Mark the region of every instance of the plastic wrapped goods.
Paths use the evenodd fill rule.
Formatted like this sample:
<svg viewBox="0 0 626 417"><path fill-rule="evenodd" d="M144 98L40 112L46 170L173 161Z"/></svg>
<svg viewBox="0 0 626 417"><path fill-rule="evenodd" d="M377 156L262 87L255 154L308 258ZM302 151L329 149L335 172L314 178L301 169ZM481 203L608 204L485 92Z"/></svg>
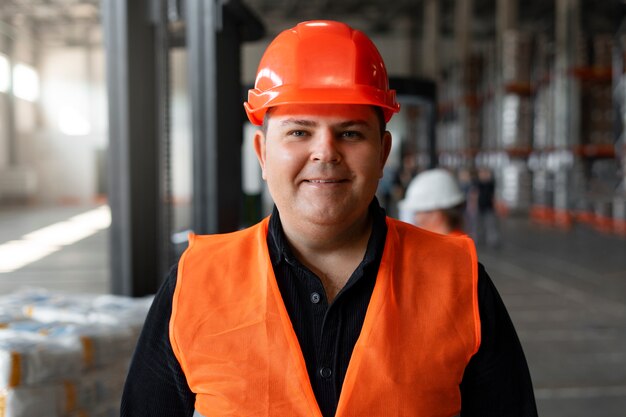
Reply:
<svg viewBox="0 0 626 417"><path fill-rule="evenodd" d="M0 299L0 313L4 316L8 315L19 318L20 317L26 317L23 306L47 301L51 297L51 293L46 290L35 288L30 288L26 287L13 293L3 295Z"/></svg>
<svg viewBox="0 0 626 417"><path fill-rule="evenodd" d="M0 311L0 329L3 329L7 328L14 323L27 319L27 317L19 312L4 312Z"/></svg>
<svg viewBox="0 0 626 417"><path fill-rule="evenodd" d="M22 320L7 324L6 329L18 332L47 336L48 339L57 339L80 346L82 350L82 357L84 369L98 367L113 363L121 359L130 358L136 341L136 333L128 326L115 326L96 323L91 325L59 322L41 322L33 320Z"/></svg>
<svg viewBox="0 0 626 417"><path fill-rule="evenodd" d="M58 295L45 298L40 298L34 302L24 304L23 310L26 315L32 319L44 322L62 322L88 324L96 323L114 325L124 325L136 330L141 328L151 304L153 297L145 297L137 300L126 297L107 295L103 296L81 295Z"/></svg>
<svg viewBox="0 0 626 417"><path fill-rule="evenodd" d="M34 386L24 386L0 390L0 404L4 404L4 408L0 407L0 417L65 417L71 414L83 416L98 415L93 410L110 408L107 404L119 404L126 371L126 366L117 366L87 373L78 380L69 380Z"/></svg>
<svg viewBox="0 0 626 417"><path fill-rule="evenodd" d="M128 368L128 363L124 362L116 365L88 373L81 379L80 383L85 386L89 387L89 391L92 393L93 403L96 404L106 403L112 401L118 401L121 396ZM82 406L90 406L91 404L86 401L78 403Z"/></svg>
<svg viewBox="0 0 626 417"><path fill-rule="evenodd" d="M512 30L508 30L503 34L502 63L502 76L504 81L508 83L530 83L532 55L532 38L531 34L519 31Z"/></svg>
<svg viewBox="0 0 626 417"><path fill-rule="evenodd" d="M0 417L118 417L121 394L133 349L152 301L152 297L137 299L109 295L67 294L37 289L27 289L0 297Z"/></svg>
<svg viewBox="0 0 626 417"><path fill-rule="evenodd" d="M28 416L47 417L62 417L74 411L76 403L75 387L69 383L56 383L54 384L35 386L28 386L11 389L6 389L0 392L0 399L4 404L4 409L0 408L0 417L24 417Z"/></svg>
<svg viewBox="0 0 626 417"><path fill-rule="evenodd" d="M9 330L0 331L0 387L14 387L24 385L35 385L40 383L79 375L84 370L83 352L82 347L76 344L74 338L50 338L37 334L28 334L24 332L16 332Z"/></svg>
<svg viewBox="0 0 626 417"><path fill-rule="evenodd" d="M124 297L109 295L103 295L95 298L92 303L92 309L89 317L92 322L118 326L121 325L130 327L138 335L142 327L154 297L150 296L134 299L128 297Z"/></svg>
<svg viewBox="0 0 626 417"><path fill-rule="evenodd" d="M521 96L514 94L508 94L503 97L502 120L502 147L506 149L529 149L532 141L532 103L530 98Z"/></svg>
<svg viewBox="0 0 626 417"><path fill-rule="evenodd" d="M96 408L88 411L80 410L75 413L70 414L68 417L119 417L119 402L111 402L107 404L100 405Z"/></svg>

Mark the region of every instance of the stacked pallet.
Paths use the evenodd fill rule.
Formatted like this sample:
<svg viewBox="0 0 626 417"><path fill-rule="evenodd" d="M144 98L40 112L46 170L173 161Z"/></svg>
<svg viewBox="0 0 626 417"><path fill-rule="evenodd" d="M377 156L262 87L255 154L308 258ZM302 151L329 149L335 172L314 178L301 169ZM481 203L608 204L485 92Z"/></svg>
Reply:
<svg viewBox="0 0 626 417"><path fill-rule="evenodd" d="M117 417L119 413L119 402L129 361L152 298L135 299L106 295L72 295L41 290L26 290L0 297L0 417Z"/></svg>

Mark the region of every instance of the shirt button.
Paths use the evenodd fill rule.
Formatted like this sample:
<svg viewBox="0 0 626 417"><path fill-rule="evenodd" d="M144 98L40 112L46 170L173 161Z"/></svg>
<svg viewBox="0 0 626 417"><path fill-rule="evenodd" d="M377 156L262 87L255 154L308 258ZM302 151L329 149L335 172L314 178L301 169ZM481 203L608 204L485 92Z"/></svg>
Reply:
<svg viewBox="0 0 626 417"><path fill-rule="evenodd" d="M320 375L324 378L328 378L332 375L332 371L331 369L327 367L324 367L320 369Z"/></svg>
<svg viewBox="0 0 626 417"><path fill-rule="evenodd" d="M314 292L310 294L310 299L312 303L316 304L320 302L321 298L320 294L316 292Z"/></svg>

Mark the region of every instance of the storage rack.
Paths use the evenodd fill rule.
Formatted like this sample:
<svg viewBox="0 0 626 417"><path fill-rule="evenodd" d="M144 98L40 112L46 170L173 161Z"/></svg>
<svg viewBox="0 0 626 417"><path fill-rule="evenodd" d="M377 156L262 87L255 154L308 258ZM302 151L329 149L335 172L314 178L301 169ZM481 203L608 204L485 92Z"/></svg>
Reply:
<svg viewBox="0 0 626 417"><path fill-rule="evenodd" d="M615 151L616 157L620 165L620 173L619 184L616 189L613 200L613 216L614 230L618 235L626 236L626 18L617 33L615 40L613 59L613 98L615 121Z"/></svg>
<svg viewBox="0 0 626 417"><path fill-rule="evenodd" d="M562 75L555 74L554 43L548 35L514 30L506 32L503 38L503 54L499 65L488 47L480 54L475 54L464 64L449 68L442 84L437 133L439 164L453 170L486 166L493 170L498 184L496 195L501 213L513 212L526 213L536 222L570 229L575 223L588 225L599 231L626 235L626 36L626 23L617 34L601 33L581 34L575 39L578 59ZM555 125L558 111L567 111L566 122L573 124L572 135L561 135ZM567 97L556 97L564 91L556 87L559 82L567 82ZM567 109L559 108L565 99L571 104Z"/></svg>

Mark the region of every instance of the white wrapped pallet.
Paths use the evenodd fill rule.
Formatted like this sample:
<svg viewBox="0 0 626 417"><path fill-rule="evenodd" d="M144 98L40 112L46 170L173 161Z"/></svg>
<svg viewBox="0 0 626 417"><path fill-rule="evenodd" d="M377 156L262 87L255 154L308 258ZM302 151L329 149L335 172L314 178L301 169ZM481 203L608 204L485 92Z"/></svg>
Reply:
<svg viewBox="0 0 626 417"><path fill-rule="evenodd" d="M0 407L0 417L62 417L76 410L76 402L75 387L70 384L54 383L54 384L34 386L26 386L4 390L0 391L0 401L4 403L4 407Z"/></svg>
<svg viewBox="0 0 626 417"><path fill-rule="evenodd" d="M99 405L98 407L91 410L80 410L67 416L68 417L119 417L120 408L119 406L119 402L108 402L110 403Z"/></svg>
<svg viewBox="0 0 626 417"><path fill-rule="evenodd" d="M91 323L90 316L94 296L86 295L56 295L30 303L24 305L23 310L26 315L35 320L43 322L61 322L85 324Z"/></svg>
<svg viewBox="0 0 626 417"><path fill-rule="evenodd" d="M14 387L24 385L35 385L43 382L78 376L84 370L83 351L81 346L76 344L74 339L56 338L52 339L42 335L23 332L16 332L9 330L2 330L0 334L0 387Z"/></svg>
<svg viewBox="0 0 626 417"><path fill-rule="evenodd" d="M92 310L89 317L92 322L120 326L127 326L138 335L142 328L149 309L153 302L154 296L147 296L135 299L127 297L108 295L95 297L92 304Z"/></svg>
<svg viewBox="0 0 626 417"><path fill-rule="evenodd" d="M152 301L152 296L137 300L128 297L87 295L72 295L36 289L28 289L0 297L0 417L87 417L118 417L121 394L129 363L136 341Z"/></svg>
<svg viewBox="0 0 626 417"><path fill-rule="evenodd" d="M121 325L117 326L105 325L96 323L91 325L69 324L59 327L50 335L54 337L75 337L77 341L81 346L83 351L83 359L85 364L85 368L91 369L130 360L136 341L136 336L130 327Z"/></svg>
<svg viewBox="0 0 626 417"><path fill-rule="evenodd" d="M89 403L85 401L78 403L83 407L90 407L99 404L104 404L115 400L119 406L119 400L121 396L128 368L128 362L124 362L112 366L89 373L80 381L81 385L89 387L89 391L93 394L93 402Z"/></svg>
<svg viewBox="0 0 626 417"><path fill-rule="evenodd" d="M75 382L66 381L32 386L23 386L14 388L10 388L0 391L0 401L4 403L4 409L0 406L0 417L63 417L79 409L79 406L95 404L94 398L93 387L84 387Z"/></svg>
<svg viewBox="0 0 626 417"><path fill-rule="evenodd" d="M0 329L4 329L9 327L13 323L20 321L28 319L26 316L18 312L6 312L0 311Z"/></svg>
<svg viewBox="0 0 626 417"><path fill-rule="evenodd" d="M84 415L93 415L90 411L111 403L119 404L127 367L118 365L104 369L90 372L73 381L58 382L34 386L22 386L14 388L6 388L0 391L0 417L64 417L80 410Z"/></svg>
<svg viewBox="0 0 626 417"><path fill-rule="evenodd" d="M12 293L3 295L0 299L0 314L12 316L17 318L22 317L26 317L23 306L47 301L51 296L51 292L43 289L26 287Z"/></svg>
<svg viewBox="0 0 626 417"><path fill-rule="evenodd" d="M41 296L30 302L22 303L24 314L33 319L44 322L61 322L85 324L99 323L104 324L129 326L136 334L140 331L152 301L152 296L136 299L112 295L98 296L87 294L76 295L60 294L55 294L46 298Z"/></svg>
<svg viewBox="0 0 626 417"><path fill-rule="evenodd" d="M23 320L7 324L5 328L11 331L45 336L52 340L56 339L79 346L82 350L82 359L85 369L95 368L129 359L132 353L136 340L136 334L130 327L121 325L117 326L105 325L96 323L91 325L59 322L41 322L33 320Z"/></svg>

